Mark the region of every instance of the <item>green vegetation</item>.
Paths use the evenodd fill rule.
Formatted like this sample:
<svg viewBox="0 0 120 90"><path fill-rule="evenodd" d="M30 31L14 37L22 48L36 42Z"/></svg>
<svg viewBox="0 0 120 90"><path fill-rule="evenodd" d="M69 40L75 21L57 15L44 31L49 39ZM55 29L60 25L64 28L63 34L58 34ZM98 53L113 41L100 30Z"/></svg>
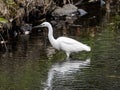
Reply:
<svg viewBox="0 0 120 90"><path fill-rule="evenodd" d="M115 17L115 29L118 29L116 30L120 29L120 15L117 14Z"/></svg>

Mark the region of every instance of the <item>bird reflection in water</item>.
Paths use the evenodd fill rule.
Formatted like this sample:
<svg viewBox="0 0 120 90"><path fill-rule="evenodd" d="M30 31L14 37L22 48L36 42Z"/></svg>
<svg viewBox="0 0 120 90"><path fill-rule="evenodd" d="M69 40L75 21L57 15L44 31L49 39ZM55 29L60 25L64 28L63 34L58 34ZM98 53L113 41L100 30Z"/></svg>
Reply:
<svg viewBox="0 0 120 90"><path fill-rule="evenodd" d="M56 78L57 77L63 79L63 80L66 79L67 76L67 80L71 79L72 78L73 79L74 78L72 74L77 73L75 72L80 71L80 69L84 68L88 68L90 64L90 59L86 59L85 61L75 60L71 60L60 63L57 63L53 65L52 66L48 73L48 77L46 83L46 88L45 86L44 90L53 90L53 86L55 86L53 84L54 80L53 82L54 78Z"/></svg>

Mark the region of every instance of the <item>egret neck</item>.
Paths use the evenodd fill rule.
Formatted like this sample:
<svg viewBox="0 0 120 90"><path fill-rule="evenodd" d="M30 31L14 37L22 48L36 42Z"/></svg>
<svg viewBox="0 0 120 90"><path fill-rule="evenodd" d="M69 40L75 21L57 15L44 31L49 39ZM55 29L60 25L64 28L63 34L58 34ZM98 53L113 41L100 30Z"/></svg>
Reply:
<svg viewBox="0 0 120 90"><path fill-rule="evenodd" d="M48 38L50 42L54 48L59 49L58 45L55 44L57 44L56 41L56 40L53 35L53 29L51 25L48 25Z"/></svg>

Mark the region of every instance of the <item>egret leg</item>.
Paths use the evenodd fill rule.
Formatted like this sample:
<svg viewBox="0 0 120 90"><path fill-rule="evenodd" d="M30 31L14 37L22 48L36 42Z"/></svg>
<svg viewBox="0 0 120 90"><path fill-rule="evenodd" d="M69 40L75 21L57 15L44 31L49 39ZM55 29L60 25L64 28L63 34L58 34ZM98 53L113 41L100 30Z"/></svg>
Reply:
<svg viewBox="0 0 120 90"><path fill-rule="evenodd" d="M67 58L65 59L69 59L70 53L71 52L66 52Z"/></svg>

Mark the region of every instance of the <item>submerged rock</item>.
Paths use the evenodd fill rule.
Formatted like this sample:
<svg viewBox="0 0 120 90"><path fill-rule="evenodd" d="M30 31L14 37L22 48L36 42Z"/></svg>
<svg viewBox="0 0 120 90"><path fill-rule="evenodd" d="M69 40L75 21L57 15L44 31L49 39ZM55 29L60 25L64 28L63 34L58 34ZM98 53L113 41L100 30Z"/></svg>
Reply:
<svg viewBox="0 0 120 90"><path fill-rule="evenodd" d="M26 35L29 34L32 29L32 24L29 24L25 23L20 27L21 33Z"/></svg>

